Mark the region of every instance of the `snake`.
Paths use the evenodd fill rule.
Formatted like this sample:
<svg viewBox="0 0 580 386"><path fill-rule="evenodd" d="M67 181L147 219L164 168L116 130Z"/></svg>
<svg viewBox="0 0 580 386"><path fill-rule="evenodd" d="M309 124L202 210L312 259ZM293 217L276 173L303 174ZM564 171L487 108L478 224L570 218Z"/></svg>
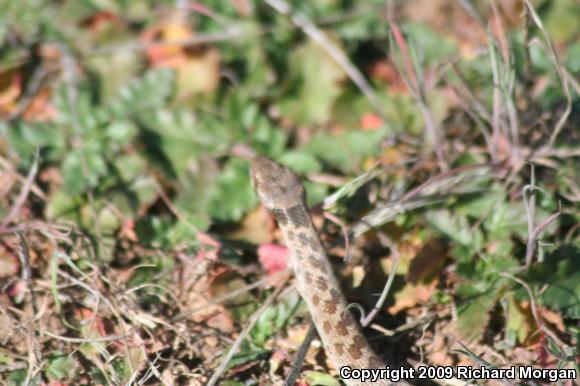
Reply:
<svg viewBox="0 0 580 386"><path fill-rule="evenodd" d="M388 366L373 350L362 332L361 328L347 307L347 303L310 215L306 203L306 195L304 187L299 176L289 169L265 157L257 156L251 161L250 170L252 184L261 203L273 216L281 229L284 241L289 252L289 264L293 271L298 292L305 302L326 353L334 367L337 371L346 366L352 369L379 369ZM346 377L342 380L349 386L367 385L372 383ZM378 379L372 385L389 385L394 384L386 379ZM398 381L397 385L410 385L404 381Z"/></svg>

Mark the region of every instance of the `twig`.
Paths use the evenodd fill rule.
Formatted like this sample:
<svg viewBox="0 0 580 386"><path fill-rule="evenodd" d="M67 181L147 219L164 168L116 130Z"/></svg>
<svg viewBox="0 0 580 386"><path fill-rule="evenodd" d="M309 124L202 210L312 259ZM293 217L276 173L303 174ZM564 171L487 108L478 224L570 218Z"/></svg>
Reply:
<svg viewBox="0 0 580 386"><path fill-rule="evenodd" d="M345 252L344 255L344 262L349 263L351 259L350 250L350 240L348 226L339 218L331 213L323 211L323 216L330 221L338 225L341 229L343 235Z"/></svg>
<svg viewBox="0 0 580 386"><path fill-rule="evenodd" d="M455 352L460 353L466 355L470 358L476 362L481 366L483 366L487 368L498 369L499 367L487 361L476 354L472 351L464 344L460 341L457 343L462 346L464 350L452 350ZM514 385L510 382L505 379L505 378L501 378L502 383L506 385Z"/></svg>
<svg viewBox="0 0 580 386"><path fill-rule="evenodd" d="M4 228L16 218L27 198L30 192L34 182L34 180L38 171L39 156L39 152L37 148L34 158L33 163L30 169L21 191L19 195L11 209L9 213L4 219L1 224L0 228Z"/></svg>
<svg viewBox="0 0 580 386"><path fill-rule="evenodd" d="M22 278L26 283L31 296L31 303L34 315L34 318L38 312L38 308L36 300L35 292L33 287L31 270L29 249L26 241L23 234L19 232L16 232L16 235L19 240L18 254L22 268Z"/></svg>
<svg viewBox="0 0 580 386"><path fill-rule="evenodd" d="M527 11L536 25L542 33L550 54L550 58L552 61L562 84L567 103L566 108L556 125L550 137L547 147L549 148L553 146L557 137L562 129L572 110L572 99L568 83L560 65L557 53L549 37L541 20L528 0L523 0Z"/></svg>
<svg viewBox="0 0 580 386"><path fill-rule="evenodd" d="M313 339L316 334L316 329L314 323L315 322L311 322L307 333L301 346L294 359L292 363L291 370L286 381L284 385L287 386L294 386L295 382L299 375L301 370L302 364L310 346Z"/></svg>
<svg viewBox="0 0 580 386"><path fill-rule="evenodd" d="M279 278L285 275L289 275L292 269L288 268L271 275L269 275L253 283L244 286L231 292L225 294L216 298L217 299L208 300L206 305L201 306L196 308L183 315L180 315L178 319L188 318L213 305L217 305L224 302L237 297L252 290L261 286L268 282Z"/></svg>
<svg viewBox="0 0 580 386"><path fill-rule="evenodd" d="M125 340L129 337L126 335L112 335L100 337L90 338L76 338L59 335L45 330L41 333L55 339L70 343L76 343L80 344L91 343L108 342L121 340Z"/></svg>
<svg viewBox="0 0 580 386"><path fill-rule="evenodd" d="M273 302L283 290L285 284L289 277L288 275L283 282L281 282L276 289L266 300L258 310L254 312L227 353L207 384L207 386L212 386L216 385L226 368L228 364L238 350L244 340L260 317Z"/></svg>
<svg viewBox="0 0 580 386"><path fill-rule="evenodd" d="M18 173L15 169L14 171L14 166L6 159L0 155L0 164L3 168L8 169L10 173L16 174L16 178L22 183L26 182L26 178ZM46 201L46 196L42 190L37 185L33 183L33 184L31 188L31 192L33 193L39 198L44 201Z"/></svg>
<svg viewBox="0 0 580 386"><path fill-rule="evenodd" d="M384 111L374 91L363 75L349 59L342 50L330 41L324 33L312 22L302 14L297 12L292 12L290 5L284 0L265 0L265 2L281 14L288 16L292 22L314 41L320 45L341 67L353 82L367 99L374 110L386 122Z"/></svg>
<svg viewBox="0 0 580 386"><path fill-rule="evenodd" d="M377 233L379 239L381 243L389 247L391 251L392 259L392 266L389 275L379 299L376 303L373 308L365 318L361 321L361 325L364 327L368 326L382 307L387 298L389 291L395 276L399 261L400 254L396 245L386 234L382 232Z"/></svg>
<svg viewBox="0 0 580 386"><path fill-rule="evenodd" d="M501 272L500 275L511 279L515 281L524 287L527 292L530 299L530 307L535 321L538 326L542 332L551 338L559 345L562 347L567 347L567 345L549 328L544 324L541 317L538 312L537 306L537 302L532 290L526 282L521 279L516 277L509 273L505 272Z"/></svg>
<svg viewBox="0 0 580 386"><path fill-rule="evenodd" d="M393 62L419 108L423 116L427 138L434 150L440 169L445 171L449 168L444 156L441 138L441 131L439 125L436 123L431 110L428 105L426 95L425 84L420 65L414 55L410 54L414 52L409 49L401 32L398 26L395 22L391 21L389 23L392 35L398 47L400 52L403 56L406 72L394 61Z"/></svg>
<svg viewBox="0 0 580 386"><path fill-rule="evenodd" d="M535 169L534 165L530 165L531 169L530 184L524 187L522 193L523 200L527 215L528 237L533 233L534 227L535 210L536 200L535 190L540 190L535 185ZM532 255L533 251L526 251L526 267L528 264L528 255ZM528 246L533 249L533 242L531 245L528 241ZM528 200L527 193L530 192L531 196Z"/></svg>
<svg viewBox="0 0 580 386"><path fill-rule="evenodd" d="M199 34L187 39L172 40L166 41L162 40L158 41L142 42L133 42L110 45L96 48L96 49L89 53L98 55L107 54L123 51L140 51L159 46L179 46L186 47L204 44L214 43L233 39L237 39L249 36L259 36L268 32L266 29L262 30L243 33L241 28L237 26L233 26L222 32L203 34Z"/></svg>
<svg viewBox="0 0 580 386"><path fill-rule="evenodd" d="M40 65L34 72L28 83L24 95L20 99L15 109L10 114L7 118L7 122L12 122L23 114L29 106L31 102L39 90L45 77L51 72L44 66Z"/></svg>
<svg viewBox="0 0 580 386"><path fill-rule="evenodd" d="M486 25L482 18L477 11L473 6L469 0L457 0L460 4L465 10L477 23L485 32L487 30Z"/></svg>
<svg viewBox="0 0 580 386"><path fill-rule="evenodd" d="M539 225L535 228L531 235L529 235L528 240L526 247L526 259L525 268L526 270L530 267L532 260L534 248L534 243L538 236L544 229L561 215L562 211L560 203L558 212L554 213L547 218Z"/></svg>

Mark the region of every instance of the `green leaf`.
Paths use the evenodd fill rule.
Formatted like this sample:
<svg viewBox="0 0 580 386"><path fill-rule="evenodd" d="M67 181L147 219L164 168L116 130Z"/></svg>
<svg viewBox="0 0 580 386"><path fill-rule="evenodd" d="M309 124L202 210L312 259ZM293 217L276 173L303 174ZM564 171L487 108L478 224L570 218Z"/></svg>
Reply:
<svg viewBox="0 0 580 386"><path fill-rule="evenodd" d="M290 53L290 77L293 81L293 90L288 94L282 97L277 104L282 114L297 124L302 125L321 124L330 120L332 107L341 90L340 84L345 78L345 74L338 64L328 55L322 47L309 39L299 47Z"/></svg>
<svg viewBox="0 0 580 386"><path fill-rule="evenodd" d="M84 203L80 198L72 195L62 189L60 189L53 194L48 202L45 210L45 214L48 219L65 219L78 220L77 211Z"/></svg>
<svg viewBox="0 0 580 386"><path fill-rule="evenodd" d="M317 371L305 371L303 374L305 380L309 386L339 386L340 382L333 377L327 374Z"/></svg>
<svg viewBox="0 0 580 386"><path fill-rule="evenodd" d="M115 97L119 91L119 88L128 85L139 69L141 64L139 54L132 50L117 50L109 55L92 55L88 56L87 65L95 74L99 80L99 94L101 100L106 101ZM116 44L109 38L107 44ZM114 39L117 41L120 39Z"/></svg>
<svg viewBox="0 0 580 386"><path fill-rule="evenodd" d="M62 172L64 183L64 188L67 193L72 194L79 194L84 193L87 189L96 187L99 181L99 177L104 176L107 172L107 167L103 158L103 151L94 145L86 144L82 151L82 156L77 152L69 153L65 158L62 164Z"/></svg>
<svg viewBox="0 0 580 386"><path fill-rule="evenodd" d="M263 346L267 340L276 334L279 330L285 326L296 311L300 303L300 297L296 291L289 291L276 305L268 307L260 317L251 332L252 342L260 346Z"/></svg>
<svg viewBox="0 0 580 386"><path fill-rule="evenodd" d="M134 123L128 120L118 120L113 122L105 128L105 133L108 139L112 142L118 145L123 146L129 144L133 139L137 133L137 129Z"/></svg>
<svg viewBox="0 0 580 386"><path fill-rule="evenodd" d="M49 359L46 369L45 373L47 377L50 381L56 381L71 380L75 378L76 372L76 368L78 368L78 364L74 358L67 356L57 356Z"/></svg>
<svg viewBox="0 0 580 386"><path fill-rule="evenodd" d="M281 164L285 165L290 168L294 171L298 173L319 172L321 171L322 167L319 161L311 154L305 151L301 150L290 150L283 154L278 160Z"/></svg>
<svg viewBox="0 0 580 386"><path fill-rule="evenodd" d="M171 96L174 86L174 72L167 68L158 68L150 70L141 78L120 89L116 98L112 98L107 105L109 110L113 115L122 116L132 113L148 113L151 109L156 109L163 106L166 100Z"/></svg>
<svg viewBox="0 0 580 386"><path fill-rule="evenodd" d="M421 24L412 22L404 24L404 32L408 37L409 41L414 43L414 44L423 55L426 64L429 64L446 59L453 55L457 50L456 46L433 30L426 24Z"/></svg>
<svg viewBox="0 0 580 386"><path fill-rule="evenodd" d="M456 213L468 216L477 219L482 219L490 215L495 207L504 202L505 202L505 193L500 190L490 191L462 198L456 205Z"/></svg>
<svg viewBox="0 0 580 386"><path fill-rule="evenodd" d="M314 136L309 143L305 146L303 150L318 157L326 163L343 171L351 171L356 168L365 157L379 154L380 149L379 145L381 140L385 138L386 134L386 130L380 129L371 131L350 131L337 135L322 133Z"/></svg>
<svg viewBox="0 0 580 386"><path fill-rule="evenodd" d="M573 39L574 35L577 34L577 26L580 15L578 8L578 3L574 0L560 0L552 3L544 21L545 27L551 39L553 39L559 42L563 42L569 39Z"/></svg>
<svg viewBox="0 0 580 386"><path fill-rule="evenodd" d="M463 300L461 304L458 307L458 313L457 328L465 339L472 341L480 341L490 320L490 313L495 304L496 298L496 291L488 291L483 293L474 295L469 298Z"/></svg>
<svg viewBox="0 0 580 386"><path fill-rule="evenodd" d="M471 227L465 216L454 214L448 210L442 209L427 212L426 217L427 221L440 232L452 240L468 248L473 252L481 250L483 243L483 236L479 228Z"/></svg>
<svg viewBox="0 0 580 386"><path fill-rule="evenodd" d="M17 122L10 126L0 121L0 137L5 137L13 150L18 154L22 161L22 166L28 168L33 160L36 149L41 149L42 161L52 161L59 160L65 148L65 140L64 131L54 124L46 123L35 123Z"/></svg>
<svg viewBox="0 0 580 386"><path fill-rule="evenodd" d="M540 302L545 306L562 313L569 318L580 319L580 248L576 245L565 244L560 246L552 252L547 253L543 262L532 265L528 274L524 279L536 290L541 290L539 297ZM520 288L517 295L521 298L527 298L527 292Z"/></svg>
<svg viewBox="0 0 580 386"><path fill-rule="evenodd" d="M527 314L522 310L514 298L513 293L509 293L508 296L506 334L509 340L511 340L512 347L519 343L524 343L531 331L530 325L528 322Z"/></svg>
<svg viewBox="0 0 580 386"><path fill-rule="evenodd" d="M361 174L355 178L348 182L338 189L331 195L327 197L324 201L324 209L327 210L337 205L339 201L348 198L352 197L360 188L379 175L383 173L383 171L375 168Z"/></svg>
<svg viewBox="0 0 580 386"><path fill-rule="evenodd" d="M246 212L257 204L257 199L253 191L249 178L248 163L245 161L237 159L231 159L226 165L217 179L216 191L212 196L207 209L211 217L220 220L226 221L239 220Z"/></svg>

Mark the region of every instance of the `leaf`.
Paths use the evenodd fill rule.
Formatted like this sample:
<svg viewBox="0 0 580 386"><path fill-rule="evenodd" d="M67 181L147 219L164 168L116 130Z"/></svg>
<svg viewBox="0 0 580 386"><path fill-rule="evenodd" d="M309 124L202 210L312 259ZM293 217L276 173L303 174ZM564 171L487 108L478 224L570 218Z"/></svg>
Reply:
<svg viewBox="0 0 580 386"><path fill-rule="evenodd" d="M421 24L412 22L405 24L404 29L405 33L418 49L423 56L426 64L431 64L438 61L444 60L453 55L456 50L455 46L430 28L427 24Z"/></svg>
<svg viewBox="0 0 580 386"><path fill-rule="evenodd" d="M524 343L532 330L533 324L533 318L530 312L530 309L524 309L514 298L513 293L509 292L507 296L507 311L506 332L506 336L512 345L512 347L519 343Z"/></svg>
<svg viewBox="0 0 580 386"><path fill-rule="evenodd" d="M164 105L165 101L171 96L174 86L174 72L166 68L159 68L147 71L143 77L121 88L116 97L111 99L107 104L108 111L114 115L119 116L124 116L128 114L142 112L148 113L149 110L158 108Z"/></svg>
<svg viewBox="0 0 580 386"><path fill-rule="evenodd" d="M340 386L340 382L333 377L327 374L317 371L304 371L303 376L309 386Z"/></svg>
<svg viewBox="0 0 580 386"><path fill-rule="evenodd" d="M67 356L58 356L49 359L46 368L45 373L48 379L52 382L56 381L69 380L73 380L76 375L76 370L78 367L78 363L74 358Z"/></svg>
<svg viewBox="0 0 580 386"><path fill-rule="evenodd" d="M5 246L0 245L0 279L11 277L16 277L20 270L20 264L18 259L15 254L8 251Z"/></svg>
<svg viewBox="0 0 580 386"><path fill-rule="evenodd" d="M580 319L580 247L568 244L563 244L553 251L547 254L543 262L534 264L525 279L531 286L537 290L541 289L539 300L544 306L557 311L570 318ZM523 289L519 289L517 294L520 299L527 299L527 294Z"/></svg>
<svg viewBox="0 0 580 386"><path fill-rule="evenodd" d="M105 133L107 137L111 142L121 146L127 145L133 140L137 133L137 129L135 125L132 121L126 120L116 120L109 124L105 129Z"/></svg>
<svg viewBox="0 0 580 386"><path fill-rule="evenodd" d="M188 58L186 63L178 68L177 73L177 98L183 98L195 96L201 93L208 93L212 92L218 87L221 74L220 69L221 56L218 50L214 48L210 48L201 52L197 55L192 56Z"/></svg>
<svg viewBox="0 0 580 386"><path fill-rule="evenodd" d="M153 162L165 167L168 160L174 173L181 174L189 168L200 156L225 151L232 141L233 135L232 130L219 121L208 117L202 117L198 119L187 109L176 109L172 110L158 110L141 124L147 129L140 135Z"/></svg>
<svg viewBox="0 0 580 386"><path fill-rule="evenodd" d="M120 87L127 86L136 74L140 66L140 58L137 52L130 50L116 50L113 54L104 56L89 56L87 62L87 66L94 71L99 80L99 92L101 100L106 101L116 96Z"/></svg>
<svg viewBox="0 0 580 386"><path fill-rule="evenodd" d="M104 160L102 151L96 146L86 144L82 151L82 160L80 154L76 152L69 153L64 160L62 164L62 174L64 182L64 191L70 194L79 194L85 192L87 189L97 187L99 178L107 173L107 167Z"/></svg>
<svg viewBox="0 0 580 386"><path fill-rule="evenodd" d="M267 308L261 315L251 332L252 342L258 346L262 346L282 328L287 325L289 320L297 310L300 303L301 299L297 291L289 291L278 303Z"/></svg>
<svg viewBox="0 0 580 386"><path fill-rule="evenodd" d="M288 167L294 171L298 173L318 172L321 171L322 167L320 163L311 153L301 150L289 150L277 160L282 164Z"/></svg>
<svg viewBox="0 0 580 386"><path fill-rule="evenodd" d="M433 280L426 283L420 283L414 284L410 283L406 283L403 289L397 292L394 296L395 302L388 310L390 314L395 314L402 310L412 307L420 303L425 303L429 301L433 295L438 283L438 280Z"/></svg>
<svg viewBox="0 0 580 386"><path fill-rule="evenodd" d="M383 171L375 168L363 173L359 175L355 178L345 184L324 200L323 206L325 210L331 209L339 203L343 199L352 197L360 188L370 181L378 176L383 173Z"/></svg>
<svg viewBox="0 0 580 386"><path fill-rule="evenodd" d="M479 229L471 227L466 218L463 216L455 214L448 210L441 209L441 210L430 211L426 213L426 218L428 222L440 232L452 240L462 245L467 247L472 251L477 251L481 250L483 243L483 235Z"/></svg>
<svg viewBox="0 0 580 386"><path fill-rule="evenodd" d="M544 24L551 38L559 42L563 42L569 39L573 39L573 37L577 32L577 25L579 13L578 10L578 3L573 0L561 0L551 4L545 18Z"/></svg>
<svg viewBox="0 0 580 386"><path fill-rule="evenodd" d="M330 120L332 107L342 88L340 84L345 78L345 74L338 64L328 55L322 47L309 39L309 40L290 53L290 61L289 68L294 90L281 98L277 105L283 115L289 118L298 125L304 125L321 124Z"/></svg>
<svg viewBox="0 0 580 386"><path fill-rule="evenodd" d="M211 217L224 221L239 220L248 210L256 205L257 199L253 191L250 180L248 177L249 174L247 162L239 159L232 159L226 165L217 179L216 191L211 198L207 209Z"/></svg>
<svg viewBox="0 0 580 386"><path fill-rule="evenodd" d="M480 294L476 294L469 298L462 301L458 308L458 313L457 328L459 332L466 340L473 341L480 341L490 320L490 312L495 305L496 295L495 291L489 291Z"/></svg>
<svg viewBox="0 0 580 386"><path fill-rule="evenodd" d="M37 148L41 150L43 160L54 161L61 158L61 154L65 148L65 141L64 132L56 127L54 124L46 123L28 123L20 121L11 126L0 121L0 136L7 138L11 148L16 151L23 162L22 166L28 168L32 162L34 154Z"/></svg>
<svg viewBox="0 0 580 386"><path fill-rule="evenodd" d="M288 264L287 262L288 258L288 249L284 247L277 244L269 243L271 244L265 244L260 246L257 251L259 261L262 266L267 273L271 275L286 269Z"/></svg>
<svg viewBox="0 0 580 386"><path fill-rule="evenodd" d="M379 145L381 140L386 137L386 130L381 129L370 131L359 131L353 130L337 135L322 133L314 136L309 143L305 146L303 150L316 156L329 165L344 171L352 171L361 162L363 158L368 156L377 155L380 149Z"/></svg>
<svg viewBox="0 0 580 386"><path fill-rule="evenodd" d="M505 193L499 190L494 191L490 191L462 198L457 204L455 212L461 214L477 219L481 219L491 214L493 208L504 202L505 202Z"/></svg>

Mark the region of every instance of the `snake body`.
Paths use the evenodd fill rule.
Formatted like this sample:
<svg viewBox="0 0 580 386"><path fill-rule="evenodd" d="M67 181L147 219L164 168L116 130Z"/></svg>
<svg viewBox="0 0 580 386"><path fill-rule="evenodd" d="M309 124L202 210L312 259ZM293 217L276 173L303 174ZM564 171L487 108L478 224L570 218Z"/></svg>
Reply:
<svg viewBox="0 0 580 386"><path fill-rule="evenodd" d="M353 369L385 368L386 364L380 358L371 348L354 318L347 308L347 304L310 216L305 203L305 191L300 179L297 175L288 169L264 157L256 157L251 163L251 175L254 188L260 200L265 207L275 218L282 231L286 245L290 252L290 265L294 272L299 293L305 301L328 357L337 371L345 365ZM343 379L347 385L363 385L360 381ZM375 385L389 385L393 383L383 379L373 383ZM396 384L409 384L402 381Z"/></svg>

